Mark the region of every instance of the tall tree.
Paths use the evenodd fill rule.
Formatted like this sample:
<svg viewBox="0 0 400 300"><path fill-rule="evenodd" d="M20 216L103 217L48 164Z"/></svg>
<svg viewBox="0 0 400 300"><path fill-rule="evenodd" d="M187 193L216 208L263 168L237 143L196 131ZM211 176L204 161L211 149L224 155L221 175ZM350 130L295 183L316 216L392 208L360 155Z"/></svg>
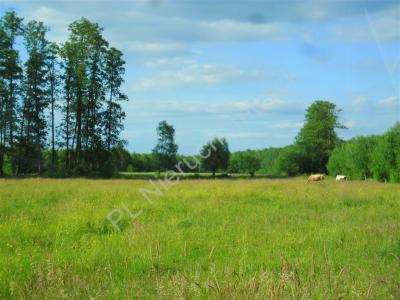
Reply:
<svg viewBox="0 0 400 300"><path fill-rule="evenodd" d="M88 22L85 18L74 22L69 26L70 35L69 40L70 50L73 50L73 63L71 64L72 70L73 82L74 98L71 106L72 110L72 116L75 122L75 126L73 131L72 144L72 148L75 148L73 154L74 166L80 170L80 166L82 157L82 146L84 123L85 109L88 110L87 99L85 94L87 83L87 66L88 52L90 40L90 32L88 29Z"/></svg>
<svg viewBox="0 0 400 300"><path fill-rule="evenodd" d="M48 66L47 64L48 72L49 91L50 103L50 109L51 131L51 174L54 175L55 171L56 160L55 139L55 114L57 107L56 99L58 94L58 88L60 83L59 81L60 77L58 73L58 55L59 49L56 43L52 43L49 48L48 55Z"/></svg>
<svg viewBox="0 0 400 300"><path fill-rule="evenodd" d="M329 157L339 140L339 139L335 130L347 128L339 122L339 114L341 110L337 109L335 104L327 101L319 100L313 103L306 111L305 124L296 138L296 144L304 157L305 162L303 168L305 172L326 172L326 167Z"/></svg>
<svg viewBox="0 0 400 300"><path fill-rule="evenodd" d="M60 127L61 131L64 141L62 145L65 149L65 170L69 172L71 165L71 139L73 124L72 116L73 102L74 97L75 93L74 86L74 63L75 65L74 53L75 53L73 44L67 42L61 46L59 52L61 59L60 66L62 71L61 74L61 78L63 82L63 93L64 99L63 103L61 107L63 115Z"/></svg>
<svg viewBox="0 0 400 300"><path fill-rule="evenodd" d="M1 74L1 103L0 107L2 108L2 141L0 147L0 175L3 175L3 168L4 156L6 151L11 159L13 175L15 172L15 166L16 162L15 151L15 141L17 129L17 103L20 92L20 83L22 76L22 69L19 63L19 53L15 48L16 38L22 34L23 30L22 18L19 18L14 11L8 11L0 20L0 35L2 46L0 54Z"/></svg>
<svg viewBox="0 0 400 300"><path fill-rule="evenodd" d="M48 81L48 63L49 47L50 43L47 41L45 36L47 31L42 22L30 21L27 25L24 32L25 44L28 55L28 58L25 64L24 95L20 141L18 146L23 150L19 150L19 154L25 156L24 165L25 171L36 171L41 174L42 166L42 151L45 146L47 131L47 124L45 112L49 106L50 96L50 91ZM27 160L28 156L32 159ZM17 169L20 169L20 164ZM19 165L21 161L19 158Z"/></svg>
<svg viewBox="0 0 400 300"><path fill-rule="evenodd" d="M156 156L158 164L158 171L172 170L176 163L176 158L178 147L175 143L174 139L175 131L172 125L170 125L165 121L161 121L158 125L157 130L158 140L157 144L153 150L153 154Z"/></svg>
<svg viewBox="0 0 400 300"><path fill-rule="evenodd" d="M122 111L120 102L128 99L121 91L120 88L123 81L123 75L125 71L124 66L125 62L122 58L122 52L112 47L107 51L105 75L106 81L106 86L108 90L109 96L107 103L106 116L104 120L104 124L106 135L106 142L108 153L119 141L120 132L123 128L122 120L124 119L125 115Z"/></svg>
<svg viewBox="0 0 400 300"><path fill-rule="evenodd" d="M259 151L248 150L236 152L231 155L229 159L229 171L234 173L241 172L250 174L251 177L254 177L256 171L260 170L261 164L261 156Z"/></svg>
<svg viewBox="0 0 400 300"><path fill-rule="evenodd" d="M93 23L83 18L72 23L69 27L70 34L67 45L69 49L73 49L71 64L70 65L72 73L72 87L74 95L73 100L70 107L73 109L71 117L74 119L75 126L73 132L72 143L75 167L82 171L95 168L96 160L104 150L101 134L101 127L103 123L104 113L103 109L105 98L105 65L106 51L108 44L102 37L102 29L97 23Z"/></svg>
<svg viewBox="0 0 400 300"><path fill-rule="evenodd" d="M58 106L58 92L62 91L60 104L62 117L60 127L62 135L60 149L65 159L65 169L77 171L82 173L100 170L104 161L112 159L112 149L124 143L120 138L125 116L120 102L128 99L121 91L125 63L122 57L122 52L109 46L108 42L102 36L103 29L97 24L83 18L69 25L69 39L59 47L46 40L46 29L41 22L33 21L24 26L21 19L12 11L4 14L0 21L0 173L3 177L3 166L6 157L11 162L13 175L19 172L42 172L42 161L46 161L54 175L56 160L56 113ZM19 36L24 38L27 59L21 68L18 49ZM50 140L51 151L45 148ZM50 132L51 138L47 139Z"/></svg>
<svg viewBox="0 0 400 300"><path fill-rule="evenodd" d="M96 23L91 23L86 20L81 20L83 25L87 28L90 33L88 36L89 41L88 58L88 76L87 99L88 109L85 115L85 150L87 154L86 159L90 165L90 169L93 171L97 162L96 160L99 156L99 152L102 152L104 148L101 138L102 130L101 131L103 105L105 101L105 94L106 90L105 85L106 81L105 78L106 74L105 70L108 42L104 40L101 33L103 29Z"/></svg>
<svg viewBox="0 0 400 300"><path fill-rule="evenodd" d="M214 178L217 170L225 170L227 169L230 156L229 146L225 138L217 139L219 138L214 138L213 140L204 145L200 153L202 160L203 168L207 171L211 171Z"/></svg>
<svg viewBox="0 0 400 300"><path fill-rule="evenodd" d="M248 150L248 151L243 152L240 162L240 166L242 170L249 173L251 177L254 177L255 173L255 172L259 170L261 166L261 161L260 157L257 152Z"/></svg>
<svg viewBox="0 0 400 300"><path fill-rule="evenodd" d="M7 88L5 78L6 69L5 65L7 56L7 51L9 40L5 32L1 26L0 28L0 177L4 176L3 168L4 162L5 148L6 126L6 110L7 92Z"/></svg>

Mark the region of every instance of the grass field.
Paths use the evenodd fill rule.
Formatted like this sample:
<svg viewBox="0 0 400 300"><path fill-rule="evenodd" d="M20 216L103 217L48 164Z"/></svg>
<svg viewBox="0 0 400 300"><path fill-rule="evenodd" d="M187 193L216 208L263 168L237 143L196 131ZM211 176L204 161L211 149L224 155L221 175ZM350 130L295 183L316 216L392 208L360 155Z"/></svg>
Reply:
<svg viewBox="0 0 400 300"><path fill-rule="evenodd" d="M0 298L67 298L71 299L172 298L275 299L282 298L307 299L400 299L400 186L370 182L336 182L330 179L323 183L307 184L303 178L290 179L220 180L185 180L173 186L161 196L153 196L154 204L149 204L137 190L142 187L149 187L148 182L139 180L61 180L33 179L0 181ZM124 204L133 214L143 208L142 214L132 222L127 214L119 223L122 232L117 232L107 219L108 213Z"/></svg>

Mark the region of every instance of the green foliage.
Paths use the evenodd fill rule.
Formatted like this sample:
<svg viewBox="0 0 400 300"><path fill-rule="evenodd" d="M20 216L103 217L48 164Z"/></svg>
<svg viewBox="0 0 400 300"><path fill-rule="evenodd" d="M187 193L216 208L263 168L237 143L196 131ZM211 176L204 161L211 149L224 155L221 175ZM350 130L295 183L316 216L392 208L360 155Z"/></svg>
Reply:
<svg viewBox="0 0 400 300"><path fill-rule="evenodd" d="M279 167L277 163L277 159L282 149L283 148L269 148L260 151L261 163L261 167L260 172L267 175L278 175L281 173Z"/></svg>
<svg viewBox="0 0 400 300"><path fill-rule="evenodd" d="M188 156L180 155L178 156L177 157L177 164L179 165L179 169L176 167L175 169L181 173L181 169L184 173L186 173L200 172L200 167L201 158L197 156Z"/></svg>
<svg viewBox="0 0 400 300"><path fill-rule="evenodd" d="M131 164L129 164L127 170L125 170L129 173L131 173L135 171L133 165Z"/></svg>
<svg viewBox="0 0 400 300"><path fill-rule="evenodd" d="M349 158L347 154L348 154L348 152L346 148L346 144L341 144L336 147L333 151L331 155L327 164L327 169L330 175L333 176L340 174L345 174L351 178L352 178L352 174L350 174L348 167L348 162Z"/></svg>
<svg viewBox="0 0 400 300"><path fill-rule="evenodd" d="M172 170L177 162L176 158L178 147L175 143L174 139L175 131L172 125L170 125L164 120L159 123L157 129L158 140L157 144L153 150L153 153L157 159L158 171Z"/></svg>
<svg viewBox="0 0 400 300"><path fill-rule="evenodd" d="M223 171L227 170L230 154L229 146L225 138L214 138L213 140L204 145L200 153L200 155L202 162L202 166L204 170L212 172L214 178L217 171Z"/></svg>
<svg viewBox="0 0 400 300"><path fill-rule="evenodd" d="M13 174L40 173L49 171L48 157L43 158L47 146L51 144L50 175L56 175L56 166L60 173L82 175L100 172L113 150L121 143L120 135L125 114L120 103L128 99L121 91L125 63L122 52L110 46L102 34L103 29L97 24L83 18L72 23L68 26L69 34L67 41L59 45L50 42L46 39L47 27L41 22L33 20L26 23L12 11L8 11L0 18L0 161L0 177L4 172L4 159L7 154L11 162ZM16 47L16 38L24 38L25 62L20 62L19 55L20 47ZM64 166L60 167L60 162L56 162L56 149L58 145L65 153L57 159L64 160ZM115 169L126 170L127 164L122 161L122 165L116 165ZM60 112L61 124L55 124L55 117ZM51 142L47 136L51 132Z"/></svg>
<svg viewBox="0 0 400 300"><path fill-rule="evenodd" d="M114 166L117 171L120 172L124 172L128 171L128 167L132 165L132 161L130 153L120 145L116 145L118 146L113 149L112 150L112 155L115 166Z"/></svg>
<svg viewBox="0 0 400 300"><path fill-rule="evenodd" d="M18 172L21 173L35 172L42 173L42 151L46 144L47 132L47 120L46 111L50 104L50 88L47 77L48 69L49 48L50 44L46 37L47 30L42 22L31 21L25 26L24 35L25 43L28 54L28 58L24 65L25 67L25 76L23 82L23 87L24 93L22 115L20 127L20 134L18 140L17 150L18 156Z"/></svg>
<svg viewBox="0 0 400 300"><path fill-rule="evenodd" d="M371 165L370 163L370 168L372 172L375 179L383 181L400 182L399 174L400 172L400 122L398 122L391 129L382 136L379 139L376 146L373 151Z"/></svg>
<svg viewBox="0 0 400 300"><path fill-rule="evenodd" d="M233 173L249 173L253 177L256 171L260 170L261 164L261 160L260 153L257 151L248 150L241 152L236 152L231 155L229 159L229 171Z"/></svg>
<svg viewBox="0 0 400 300"><path fill-rule="evenodd" d="M339 145L334 149L327 165L328 170L331 175L344 174L353 179L366 179L372 177L377 180L383 181L400 182L399 173L400 175L400 123L396 123L388 132L381 136L358 137Z"/></svg>
<svg viewBox="0 0 400 300"><path fill-rule="evenodd" d="M134 172L150 172L159 170L159 167L158 167L156 158L154 154L146 154L132 153L131 156L131 162Z"/></svg>
<svg viewBox="0 0 400 300"><path fill-rule="evenodd" d="M123 125L121 121L125 118L125 114L122 109L120 102L127 100L127 96L121 92L120 88L123 82L123 75L125 71L124 64L126 63L123 59L123 53L114 47L112 47L106 51L106 60L105 75L106 87L108 88L109 96L106 106L106 114L107 116L104 121L104 125L106 134L105 138L107 145L107 150L109 151L120 142L119 136L122 129L123 129Z"/></svg>
<svg viewBox="0 0 400 300"><path fill-rule="evenodd" d="M312 172L325 172L328 160L331 153L339 141L339 139L335 130L339 128L341 129L345 128L338 120L341 111L337 109L335 104L327 101L319 100L313 103L306 111L305 122L296 139L296 144L304 159L302 169L303 172L311 173Z"/></svg>
<svg viewBox="0 0 400 300"><path fill-rule="evenodd" d="M22 36L24 28L22 18L18 17L14 11L7 11L0 19L0 134L0 176L4 175L4 167L5 155L7 154L10 160L12 169L12 174L16 173L16 141L18 129L18 125L19 105L18 100L22 93L21 80L23 74L19 59L19 52L16 46L16 38Z"/></svg>
<svg viewBox="0 0 400 300"><path fill-rule="evenodd" d="M99 171L100 171L100 175L105 178L110 178L114 176L118 170L118 168L117 170L118 165L114 156L112 155L110 155L108 159L106 159L104 163L101 164Z"/></svg>
<svg viewBox="0 0 400 300"><path fill-rule="evenodd" d="M230 155L230 156L228 164L228 172L231 173L241 173L242 171L240 163L242 153L240 152L235 152Z"/></svg>
<svg viewBox="0 0 400 300"><path fill-rule="evenodd" d="M299 148L295 145L289 145L291 146L284 147L279 153L279 155L277 159L277 164L280 171L282 173L289 176L292 176L300 173L300 171L301 171L299 162L301 161L301 154Z"/></svg>
<svg viewBox="0 0 400 300"><path fill-rule="evenodd" d="M8 155L5 155L4 159L4 163L3 170L5 176L12 176L12 166L11 161Z"/></svg>

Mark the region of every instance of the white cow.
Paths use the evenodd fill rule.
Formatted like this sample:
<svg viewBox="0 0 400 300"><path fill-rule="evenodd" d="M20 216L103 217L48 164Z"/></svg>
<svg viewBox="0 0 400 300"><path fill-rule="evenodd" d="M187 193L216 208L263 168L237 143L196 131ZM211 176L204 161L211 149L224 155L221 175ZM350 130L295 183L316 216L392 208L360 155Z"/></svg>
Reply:
<svg viewBox="0 0 400 300"><path fill-rule="evenodd" d="M337 175L336 177L336 181L342 181L347 180L347 176L343 175Z"/></svg>

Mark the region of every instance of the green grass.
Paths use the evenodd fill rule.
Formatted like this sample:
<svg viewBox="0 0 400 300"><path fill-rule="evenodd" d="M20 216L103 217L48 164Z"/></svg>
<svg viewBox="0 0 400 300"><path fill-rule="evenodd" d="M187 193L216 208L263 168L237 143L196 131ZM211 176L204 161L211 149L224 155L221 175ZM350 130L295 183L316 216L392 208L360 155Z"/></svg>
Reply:
<svg viewBox="0 0 400 300"><path fill-rule="evenodd" d="M143 179L145 180L159 178L164 178L166 172L160 172L160 174L157 172L119 172L116 177L124 179ZM205 172L198 173L188 172L179 175L183 179L213 179L213 174ZM217 178L244 179L251 178L250 174L246 173L229 173L231 174L223 173L216 173L215 176ZM256 174L255 177L258 178L282 178L285 176L274 176L262 174Z"/></svg>
<svg viewBox="0 0 400 300"><path fill-rule="evenodd" d="M184 180L173 186L160 197L153 196L154 204L149 204L137 190L142 187L150 187L146 181L134 180L54 180L48 179L0 180L0 298L60 298L77 299L165 298L278 299L282 298L309 299L400 299L400 186L370 182L337 182L329 180L323 183L307 184L303 178L292 179L218 180ZM134 213L143 208L143 213L132 223L127 216L120 222L121 232L116 232L106 217L111 210L121 207L122 202Z"/></svg>

